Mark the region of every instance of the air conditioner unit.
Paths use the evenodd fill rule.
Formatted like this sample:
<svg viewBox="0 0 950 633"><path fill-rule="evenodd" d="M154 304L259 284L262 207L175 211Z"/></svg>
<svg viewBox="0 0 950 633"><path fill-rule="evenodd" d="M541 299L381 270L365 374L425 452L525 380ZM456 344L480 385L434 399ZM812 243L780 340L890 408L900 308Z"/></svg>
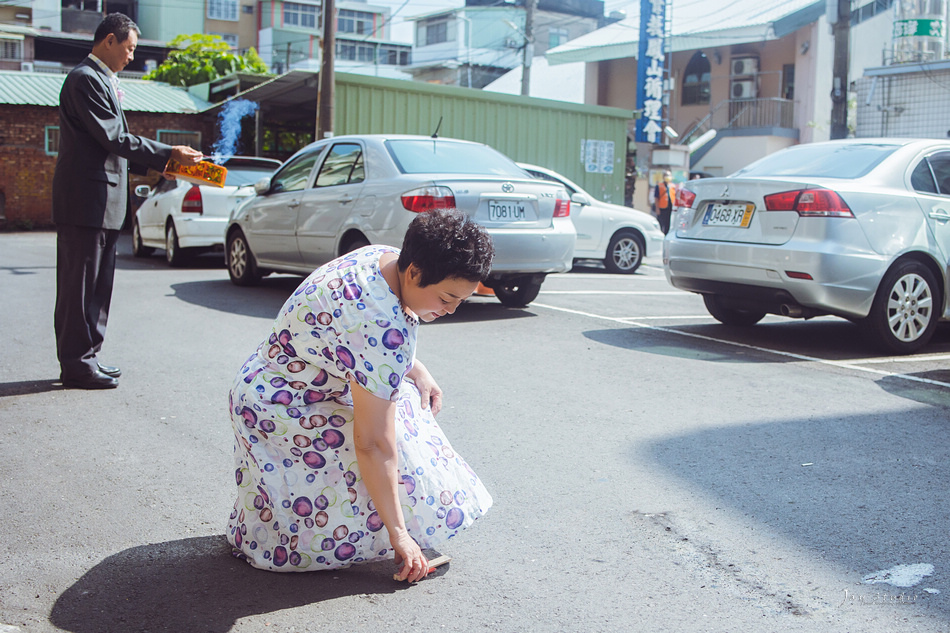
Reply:
<svg viewBox="0 0 950 633"><path fill-rule="evenodd" d="M756 84L755 80L748 79L750 80L733 80L731 84L731 99L737 100L744 99L752 99L756 98Z"/></svg>
<svg viewBox="0 0 950 633"><path fill-rule="evenodd" d="M24 72L34 72L34 66L33 62L20 62L20 70Z"/></svg>
<svg viewBox="0 0 950 633"><path fill-rule="evenodd" d="M758 58L752 57L743 57L741 58L733 58L731 62L732 76L747 76L756 74L758 71Z"/></svg>

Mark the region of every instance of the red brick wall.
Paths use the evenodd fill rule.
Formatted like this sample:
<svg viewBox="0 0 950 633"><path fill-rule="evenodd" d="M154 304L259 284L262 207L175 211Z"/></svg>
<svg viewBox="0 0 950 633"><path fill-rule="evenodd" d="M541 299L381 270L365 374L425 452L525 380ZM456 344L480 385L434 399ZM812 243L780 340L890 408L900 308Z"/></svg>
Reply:
<svg viewBox="0 0 950 633"><path fill-rule="evenodd" d="M0 228L23 228L51 226L51 185L56 158L45 153L46 126L59 126L57 107L0 105ZM202 150L208 152L214 141L215 125L214 118L200 115L126 112L132 133L155 139L159 129L198 131L202 133Z"/></svg>

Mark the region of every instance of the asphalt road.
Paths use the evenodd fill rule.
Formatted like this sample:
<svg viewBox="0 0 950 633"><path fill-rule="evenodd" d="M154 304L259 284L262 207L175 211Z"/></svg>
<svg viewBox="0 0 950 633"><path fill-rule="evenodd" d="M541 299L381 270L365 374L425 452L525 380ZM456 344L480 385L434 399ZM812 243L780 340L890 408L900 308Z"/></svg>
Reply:
<svg viewBox="0 0 950 633"><path fill-rule="evenodd" d="M943 632L950 631L949 520L950 328L943 327L925 353L908 358L878 358L848 321L768 319L752 329L728 329L709 318L698 297L671 289L654 261L627 278L591 267L549 278L536 302L526 310L505 309L492 298L473 298L450 317L422 327L418 352L446 392L440 425L490 489L496 504L483 520L442 548L454 561L415 587L393 582L390 563L303 574L264 573L230 557L223 535L234 494L227 392L236 370L264 336L275 313L300 278L269 276L259 288L234 288L217 258L204 257L187 269L171 270L160 259L133 260L127 236L122 242L114 305L102 361L123 368L119 389L101 393L61 389L52 330L55 235L39 233L0 234L0 475L0 631L136 632L471 631L516 632L687 631Z"/></svg>

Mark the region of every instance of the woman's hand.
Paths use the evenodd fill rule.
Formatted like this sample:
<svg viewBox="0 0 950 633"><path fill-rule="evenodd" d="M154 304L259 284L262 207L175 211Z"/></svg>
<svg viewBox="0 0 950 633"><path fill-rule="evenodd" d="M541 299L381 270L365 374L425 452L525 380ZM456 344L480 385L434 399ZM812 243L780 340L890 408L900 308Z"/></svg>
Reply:
<svg viewBox="0 0 950 633"><path fill-rule="evenodd" d="M397 580L415 582L427 576L429 569L429 562L418 545L405 530L400 530L390 534L390 540L394 550L397 564L402 563L400 571L393 577Z"/></svg>
<svg viewBox="0 0 950 633"><path fill-rule="evenodd" d="M442 407L442 396L443 392L425 366L417 359L414 363L412 368L407 372L406 377L411 379L416 386L420 393L422 406L423 409L430 409L433 416L437 415Z"/></svg>

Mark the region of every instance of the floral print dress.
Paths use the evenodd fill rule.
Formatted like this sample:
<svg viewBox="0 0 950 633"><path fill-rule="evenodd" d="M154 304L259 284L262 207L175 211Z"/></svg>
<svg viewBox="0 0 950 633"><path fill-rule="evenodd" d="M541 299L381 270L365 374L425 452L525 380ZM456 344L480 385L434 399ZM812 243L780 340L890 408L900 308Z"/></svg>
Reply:
<svg viewBox="0 0 950 633"><path fill-rule="evenodd" d="M422 548L431 548L455 535L486 512L493 501L479 478L451 446L428 409L422 409L418 390L405 376L414 359L418 321L405 312L378 268L381 254L398 250L383 246L367 246L320 267L304 280L282 307L270 335L240 369L230 394L230 415L235 436L234 454L237 497L226 532L235 554L259 568L276 571L305 571L336 568L393 556L388 534L361 478L353 442L353 407L349 382L352 378L371 394L397 403L395 421L402 507L408 532Z"/></svg>

